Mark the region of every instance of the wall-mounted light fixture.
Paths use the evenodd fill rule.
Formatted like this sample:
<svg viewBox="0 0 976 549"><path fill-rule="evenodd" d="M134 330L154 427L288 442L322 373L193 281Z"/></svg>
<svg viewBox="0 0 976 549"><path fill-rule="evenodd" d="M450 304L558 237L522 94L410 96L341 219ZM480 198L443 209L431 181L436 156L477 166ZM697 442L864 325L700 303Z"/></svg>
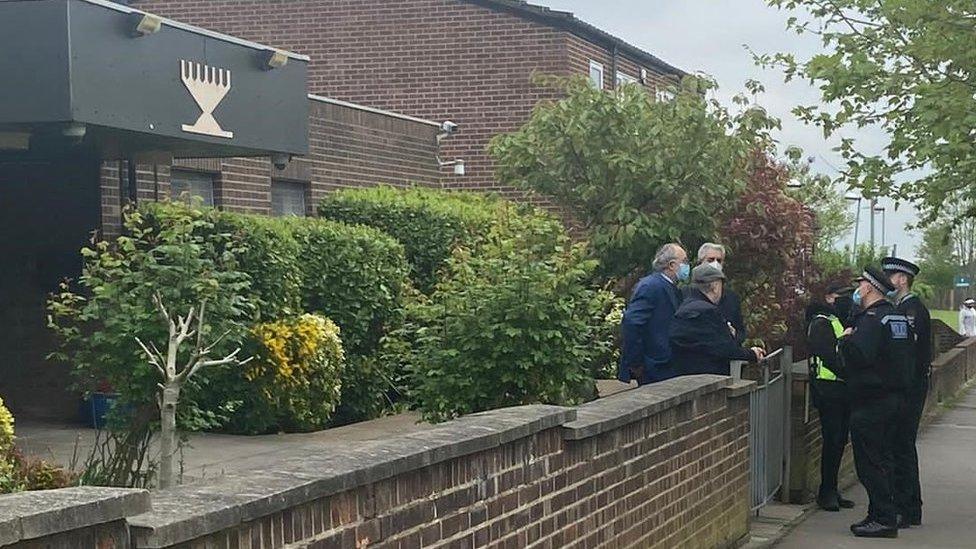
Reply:
<svg viewBox="0 0 976 549"><path fill-rule="evenodd" d="M30 138L31 134L26 132L0 132L0 150L28 150L29 148Z"/></svg>
<svg viewBox="0 0 976 549"><path fill-rule="evenodd" d="M456 175L461 176L465 175L465 164L464 160L460 159L445 162L438 159L439 165L441 167L453 166L453 173Z"/></svg>
<svg viewBox="0 0 976 549"><path fill-rule="evenodd" d="M62 128L62 135L74 143L80 143L84 138L87 132L87 128L85 124L79 123L71 123Z"/></svg>
<svg viewBox="0 0 976 549"><path fill-rule="evenodd" d="M263 52L263 68L266 70L271 70L281 68L287 65L288 59L287 54L280 50L268 50Z"/></svg>
<svg viewBox="0 0 976 549"><path fill-rule="evenodd" d="M129 15L133 24L132 37L141 37L156 33L162 28L162 18L148 13L134 12Z"/></svg>

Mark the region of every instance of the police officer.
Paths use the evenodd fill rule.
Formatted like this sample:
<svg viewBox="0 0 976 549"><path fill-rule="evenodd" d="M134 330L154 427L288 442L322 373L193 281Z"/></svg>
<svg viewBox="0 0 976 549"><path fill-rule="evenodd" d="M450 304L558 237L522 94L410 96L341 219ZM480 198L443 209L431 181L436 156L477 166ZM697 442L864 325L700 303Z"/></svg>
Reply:
<svg viewBox="0 0 976 549"><path fill-rule="evenodd" d="M857 309L852 316L853 326L845 330L838 344L844 365L839 373L846 380L851 398L851 433L857 474L869 497L869 507L866 519L851 526L851 531L858 537L897 537L897 508L894 501L891 479L893 467L892 446L897 417L911 379L914 362L912 351L914 336L907 320L884 297L895 289L882 271L874 267L866 267L861 277L856 280L857 288L852 298Z"/></svg>
<svg viewBox="0 0 976 549"><path fill-rule="evenodd" d="M922 504L916 443L919 425L928 391L932 357L931 320L930 314L924 303L911 291L914 281L919 272L919 267L911 262L893 257L882 260L882 266L895 290L892 300L898 312L907 318L916 336L914 349L915 363L912 380L906 395L906 401L898 417L894 445L894 498L900 514L899 527L904 528L921 524Z"/></svg>
<svg viewBox="0 0 976 549"><path fill-rule="evenodd" d="M837 305L838 300L851 294L849 286L835 285L827 289L823 302L811 304L807 309L807 329L812 400L819 413L822 439L821 466L821 482L816 501L820 508L832 512L854 507L854 502L840 496L838 488L838 473L849 436L850 422L850 399L846 383L838 374L841 368L837 347L838 340L843 334L845 327L840 320Z"/></svg>

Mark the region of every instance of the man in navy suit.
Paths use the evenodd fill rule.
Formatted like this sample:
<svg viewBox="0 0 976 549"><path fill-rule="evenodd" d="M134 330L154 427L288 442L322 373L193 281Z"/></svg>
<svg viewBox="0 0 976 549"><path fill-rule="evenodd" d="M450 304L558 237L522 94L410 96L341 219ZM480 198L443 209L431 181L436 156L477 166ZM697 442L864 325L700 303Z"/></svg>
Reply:
<svg viewBox="0 0 976 549"><path fill-rule="evenodd" d="M669 333L671 321L682 300L682 295L677 286L678 280L688 280L690 269L686 251L678 244L671 243L663 246L656 252L653 264L653 273L641 279L634 289L624 315L621 328L623 341L621 359L618 369L618 380L625 382L636 380L641 385L671 378L677 375L670 366L671 356Z"/></svg>

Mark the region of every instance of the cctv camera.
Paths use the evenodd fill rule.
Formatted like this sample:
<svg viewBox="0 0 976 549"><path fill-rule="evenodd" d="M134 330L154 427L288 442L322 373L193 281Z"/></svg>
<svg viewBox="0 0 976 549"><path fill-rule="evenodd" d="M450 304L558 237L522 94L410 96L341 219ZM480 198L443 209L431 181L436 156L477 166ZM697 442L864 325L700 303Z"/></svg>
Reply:
<svg viewBox="0 0 976 549"><path fill-rule="evenodd" d="M449 120L442 123L441 126L442 131L448 134L452 134L458 131L459 125Z"/></svg>
<svg viewBox="0 0 976 549"><path fill-rule="evenodd" d="M271 156L271 160L276 169L280 170L284 170L287 166L291 160L291 156L287 154L278 153Z"/></svg>

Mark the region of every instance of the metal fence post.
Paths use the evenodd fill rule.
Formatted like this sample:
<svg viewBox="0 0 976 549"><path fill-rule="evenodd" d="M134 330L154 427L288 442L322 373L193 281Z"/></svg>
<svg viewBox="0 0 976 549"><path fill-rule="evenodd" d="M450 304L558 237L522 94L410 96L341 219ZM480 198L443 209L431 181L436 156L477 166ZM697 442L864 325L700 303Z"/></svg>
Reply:
<svg viewBox="0 0 976 549"><path fill-rule="evenodd" d="M785 345L781 358L782 375L784 376L784 412L783 443L783 479L781 487L780 501L790 503L791 446L792 440L791 434L792 420L791 414L792 410L791 402L792 398L793 360L793 348Z"/></svg>

